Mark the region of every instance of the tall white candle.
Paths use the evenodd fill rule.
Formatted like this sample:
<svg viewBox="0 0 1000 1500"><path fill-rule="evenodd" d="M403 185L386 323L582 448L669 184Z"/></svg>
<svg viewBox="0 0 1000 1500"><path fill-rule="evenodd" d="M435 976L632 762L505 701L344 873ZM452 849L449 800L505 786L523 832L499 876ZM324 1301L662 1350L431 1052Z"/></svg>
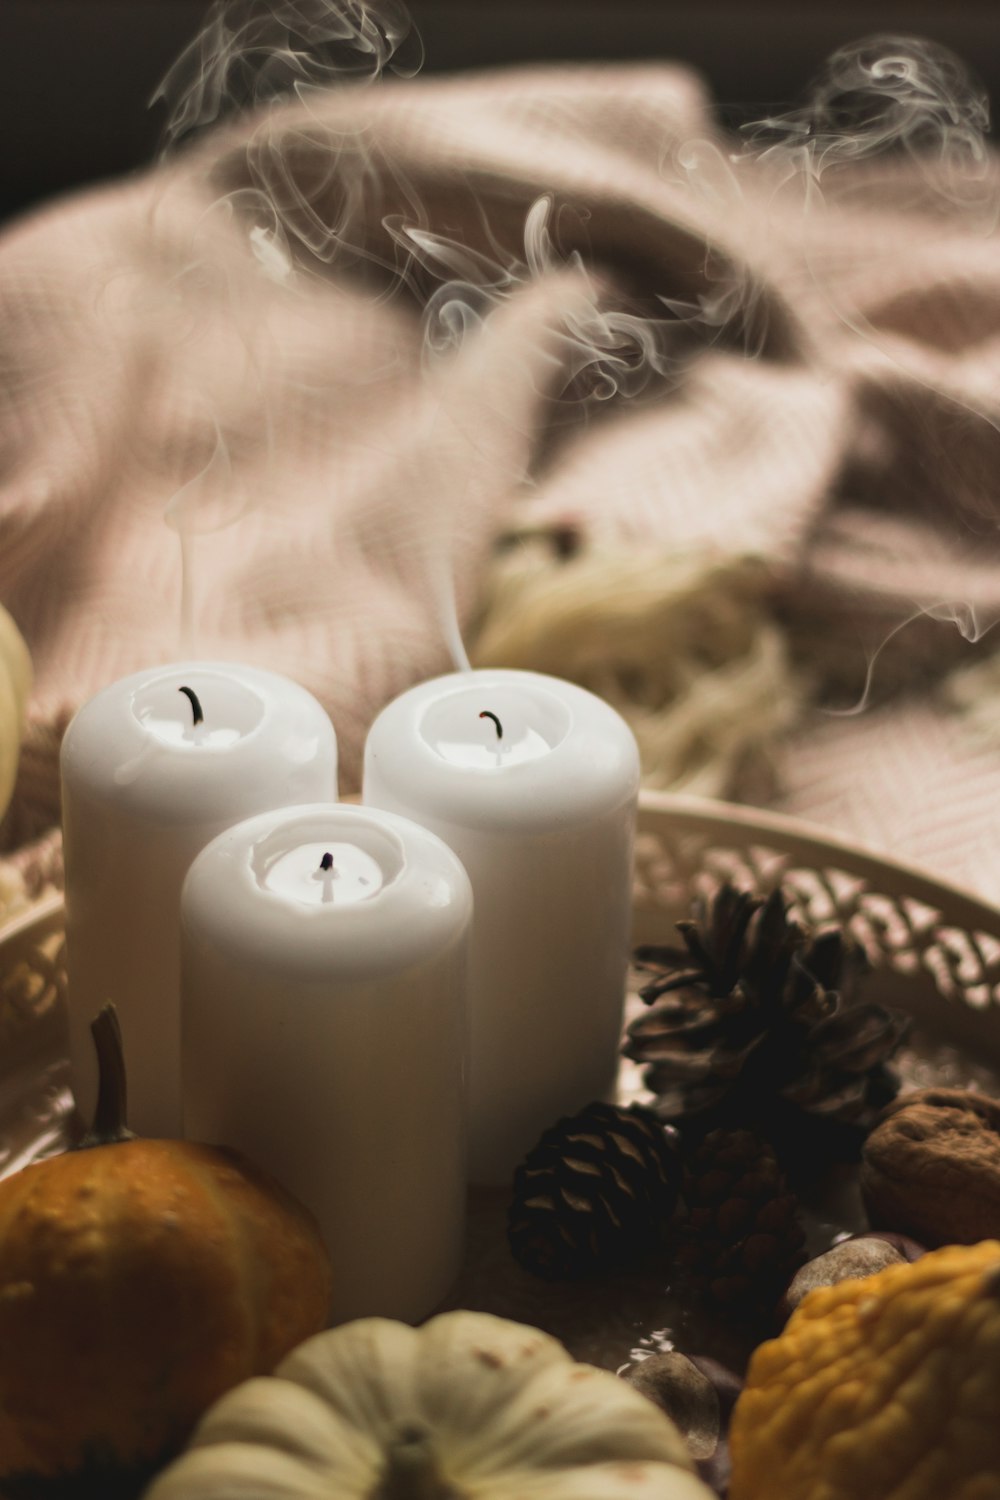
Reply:
<svg viewBox="0 0 1000 1500"><path fill-rule="evenodd" d="M465 963L472 898L467 876L455 855L436 836L402 818L358 807L314 805L262 815L226 831L197 857L185 882L182 903L183 1054L186 1134L238 1147L281 1181L314 1211L333 1259L335 1322L370 1314L418 1320L443 1298L460 1267L465 1198Z"/></svg>
<svg viewBox="0 0 1000 1500"><path fill-rule="evenodd" d="M107 1000L114 1000L121 1018L128 1072L130 1124L141 1134L173 1137L180 1133L179 911L181 884L194 855L222 829L250 814L287 803L337 797L337 750L334 730L322 706L303 688L273 673L237 664L198 662L153 667L103 689L78 712L65 734L61 760L67 918L68 1003L74 1092L84 1117L89 1119L96 1097L96 1068L88 1025Z"/></svg>
<svg viewBox="0 0 1000 1500"><path fill-rule="evenodd" d="M450 675L417 686L390 704L374 722L365 748L364 803L403 813L437 832L459 855L471 878L476 907L470 959L470 1169L473 1181L504 1181L546 1125L610 1090L614 1081L623 1003L631 902L630 877L640 762L634 736L610 706L576 685L534 673L493 670Z"/></svg>

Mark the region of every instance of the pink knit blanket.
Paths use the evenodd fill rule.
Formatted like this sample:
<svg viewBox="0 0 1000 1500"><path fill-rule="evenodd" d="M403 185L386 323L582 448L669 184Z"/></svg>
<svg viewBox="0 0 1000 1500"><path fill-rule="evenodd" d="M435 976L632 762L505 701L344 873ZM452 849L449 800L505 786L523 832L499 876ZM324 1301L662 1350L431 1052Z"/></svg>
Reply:
<svg viewBox="0 0 1000 1500"><path fill-rule="evenodd" d="M52 204L8 229L0 243L0 591L31 646L38 677L10 838L57 819L56 745L68 715L98 687L137 667L184 653L249 660L293 675L326 703L340 735L346 789L357 784L363 736L376 710L414 680L449 668L447 580L454 580L460 620L475 607L492 545L516 505L543 527L572 527L584 545L754 553L770 561L781 614L824 685L815 714L783 752L781 805L1000 896L1000 841L990 825L1000 801L1000 740L971 729L941 698L941 682L1000 615L1000 261L993 216L1000 197L997 163L962 137L916 142L931 152L861 159L813 138L752 159L716 129L698 82L677 67L552 67L333 90L217 132L146 175ZM856 702L877 646L896 631L875 663L863 712L829 715Z"/></svg>

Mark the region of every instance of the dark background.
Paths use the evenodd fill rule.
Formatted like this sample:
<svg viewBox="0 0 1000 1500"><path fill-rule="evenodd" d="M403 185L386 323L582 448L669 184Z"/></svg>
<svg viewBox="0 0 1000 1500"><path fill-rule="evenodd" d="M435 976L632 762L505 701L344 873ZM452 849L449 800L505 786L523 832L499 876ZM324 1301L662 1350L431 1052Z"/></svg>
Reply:
<svg viewBox="0 0 1000 1500"><path fill-rule="evenodd" d="M919 35L945 43L976 69L1000 107L1000 5L994 0L904 4L899 0L834 0L820 5L811 0L575 0L412 0L410 7L426 44L426 72L528 60L666 58L691 63L705 75L725 119L732 124L795 100L828 53L841 44L879 31ZM149 160L156 146L160 116L146 105L163 72L196 30L207 7L205 0L0 0L0 213L9 213L38 199L93 180L133 170Z"/></svg>

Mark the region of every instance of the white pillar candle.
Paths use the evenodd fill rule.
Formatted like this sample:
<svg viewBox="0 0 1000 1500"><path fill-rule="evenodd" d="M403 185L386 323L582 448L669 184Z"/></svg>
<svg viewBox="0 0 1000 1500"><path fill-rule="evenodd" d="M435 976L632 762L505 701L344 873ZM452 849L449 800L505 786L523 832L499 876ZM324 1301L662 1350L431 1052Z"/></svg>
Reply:
<svg viewBox="0 0 1000 1500"><path fill-rule="evenodd" d="M639 774L638 750L629 727L609 705L574 684L528 672L493 670L453 674L419 685L390 704L374 722L365 749L364 803L407 815L438 833L459 855L469 874L476 900L470 960L470 1170L473 1181L502 1182L555 1118L609 1092L614 1083L625 986L631 902L630 875Z"/></svg>
<svg viewBox="0 0 1000 1500"><path fill-rule="evenodd" d="M197 857L185 882L181 906L185 1133L238 1148L269 1171L315 1213L334 1261L334 1321L370 1314L419 1320L443 1298L460 1268L465 1200L466 1046L465 963L472 898L467 876L455 855L429 831L389 814L340 805L288 809L250 819L225 832Z"/></svg>
<svg viewBox="0 0 1000 1500"><path fill-rule="evenodd" d="M89 1024L105 1002L113 1000L121 1018L128 1075L130 1124L142 1135L174 1137L180 1133L179 908L182 881L195 854L221 830L252 813L292 802L337 797L337 746L332 724L320 704L306 690L276 674L238 664L195 662L149 668L105 688L79 710L65 734L61 759L67 919L68 1004L74 1093L84 1118L89 1120L96 1098L96 1069Z"/></svg>

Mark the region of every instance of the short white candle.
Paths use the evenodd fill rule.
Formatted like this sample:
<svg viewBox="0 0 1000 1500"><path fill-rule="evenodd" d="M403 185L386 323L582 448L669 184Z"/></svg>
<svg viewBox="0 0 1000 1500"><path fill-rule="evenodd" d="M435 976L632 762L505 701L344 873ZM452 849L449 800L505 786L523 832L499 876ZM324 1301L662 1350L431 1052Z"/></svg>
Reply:
<svg viewBox="0 0 1000 1500"><path fill-rule="evenodd" d="M409 816L437 832L458 854L471 877L476 907L470 959L470 1172L474 1181L501 1182L555 1118L609 1092L614 1083L623 1006L631 904L631 865L640 766L634 737L622 718L606 703L575 685L534 673L492 670L453 674L419 685L388 705L370 730L365 753L364 802Z"/></svg>
<svg viewBox="0 0 1000 1500"><path fill-rule="evenodd" d="M466 1051L465 970L472 899L468 878L455 855L430 832L396 816L355 807L314 805L261 815L226 831L195 859L182 898L184 1113L187 1135L236 1147L273 1174L315 1213L334 1262L334 1321L368 1314L418 1320L443 1299L461 1264L465 1201Z"/></svg>
<svg viewBox="0 0 1000 1500"><path fill-rule="evenodd" d="M130 1125L142 1135L175 1137L180 1133L179 915L181 884L194 855L222 829L250 814L287 803L337 797L337 746L329 716L306 690L276 674L238 664L198 662L155 667L114 683L84 705L69 725L62 747L62 792L67 914L68 1001L74 1092L84 1118L90 1118L96 1097L96 1069L89 1025L104 1003L113 999L121 1019L128 1073Z"/></svg>

